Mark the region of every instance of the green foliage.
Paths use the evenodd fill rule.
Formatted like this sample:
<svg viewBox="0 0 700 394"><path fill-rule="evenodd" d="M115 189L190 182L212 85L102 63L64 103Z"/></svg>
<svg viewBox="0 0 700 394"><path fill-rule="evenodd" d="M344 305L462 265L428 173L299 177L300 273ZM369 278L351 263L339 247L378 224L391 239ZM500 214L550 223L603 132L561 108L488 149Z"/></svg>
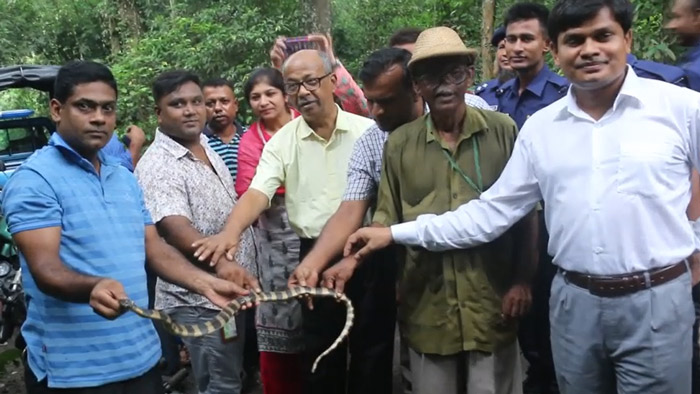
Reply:
<svg viewBox="0 0 700 394"><path fill-rule="evenodd" d="M242 98L242 87L251 71L257 67L269 64L269 47L276 36L284 34L294 34L299 31L294 21L299 21L292 10L278 10L274 13L264 13L255 5L241 1L235 3L225 3L203 9L191 16L172 16L158 15L151 23L151 30L142 37L129 43L129 49L112 57L111 66L120 87L119 111L121 121L125 123L139 123L149 134L155 129L154 104L150 91L151 82L160 72L176 68L194 71L203 79L221 76L232 80L235 84L237 96ZM285 18L281 13L287 11Z"/></svg>
<svg viewBox="0 0 700 394"><path fill-rule="evenodd" d="M119 114L121 131L128 124L135 123L151 134L155 128L154 107L149 87L157 74L165 70L183 68L197 72L203 79L219 76L230 78L234 83L242 105L241 116L245 122L251 121L251 116L241 95L246 78L255 67L269 65L268 53L273 40L280 35L302 35L308 18L300 10L300 0L0 0L0 15L8 15L0 25L0 65L27 64L61 64L76 57L100 60L110 65L117 78L120 89ZM332 30L335 53L355 76L364 60L373 50L386 46L392 33L399 28L412 26L425 28L438 25L449 26L457 30L469 45L478 48L480 44L482 5L481 0L330 0L332 4ZM663 29L665 0L634 0L638 15L634 30L634 53L641 58L664 62L674 62L680 49ZM35 92L0 92L0 109L30 107L46 113L46 99ZM501 25L503 12L517 0L496 0L495 26ZM555 0L539 0L550 8Z"/></svg>

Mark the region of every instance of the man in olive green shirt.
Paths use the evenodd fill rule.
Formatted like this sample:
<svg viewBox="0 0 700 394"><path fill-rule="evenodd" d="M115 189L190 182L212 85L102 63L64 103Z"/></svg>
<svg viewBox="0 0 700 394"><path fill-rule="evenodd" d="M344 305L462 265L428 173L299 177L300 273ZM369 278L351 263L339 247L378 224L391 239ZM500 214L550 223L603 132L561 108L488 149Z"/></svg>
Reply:
<svg viewBox="0 0 700 394"><path fill-rule="evenodd" d="M468 394L505 393L522 393L517 333L517 319L529 306L529 284L536 259L536 227L533 214L510 232L493 242L477 248L436 253L417 248L408 248L399 281L399 324L410 348L414 390L418 394L438 393L455 394L466 383ZM416 219L419 214L438 214L455 209L470 200L475 199L498 178L512 152L518 129L511 119L503 114L471 108L467 109L463 97L472 80L475 51L466 48L457 34L449 28L439 27L426 30L419 36L414 54L409 64L417 89L430 107L430 113L402 127L390 135L385 149L375 222L387 226Z"/></svg>

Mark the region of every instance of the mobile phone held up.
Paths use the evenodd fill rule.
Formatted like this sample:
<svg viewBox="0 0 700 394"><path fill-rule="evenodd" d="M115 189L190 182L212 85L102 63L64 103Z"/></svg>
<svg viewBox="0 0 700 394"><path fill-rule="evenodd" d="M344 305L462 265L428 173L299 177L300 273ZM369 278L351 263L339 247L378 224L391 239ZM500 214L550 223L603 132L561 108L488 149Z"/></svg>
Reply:
<svg viewBox="0 0 700 394"><path fill-rule="evenodd" d="M298 51L306 49L319 49L317 43L310 40L308 36L302 36L300 37L293 37L285 39L286 55L288 56Z"/></svg>

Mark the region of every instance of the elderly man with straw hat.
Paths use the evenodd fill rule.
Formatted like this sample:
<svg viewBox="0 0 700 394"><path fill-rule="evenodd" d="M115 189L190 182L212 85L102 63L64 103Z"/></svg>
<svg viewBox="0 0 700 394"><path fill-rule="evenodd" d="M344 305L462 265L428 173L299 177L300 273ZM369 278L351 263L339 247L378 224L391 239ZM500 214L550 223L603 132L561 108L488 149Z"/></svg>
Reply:
<svg viewBox="0 0 700 394"><path fill-rule="evenodd" d="M435 393L456 394L466 387L469 394L506 394L522 392L518 344L516 339L517 318L529 308L531 272L523 270L537 254L530 227L537 229L531 216L510 231L493 242L477 248L436 253L418 248L407 248L399 282L399 318L400 328L409 345L414 392L418 394ZM456 32L446 27L426 29L420 34L409 66L416 88L431 109L429 113L399 128L389 136L386 147L374 221L385 226L413 220L420 214L438 214L455 209L470 200L475 199L498 178L511 154L517 133L515 123L505 114L468 107L462 99L474 76L475 50L467 48Z"/></svg>

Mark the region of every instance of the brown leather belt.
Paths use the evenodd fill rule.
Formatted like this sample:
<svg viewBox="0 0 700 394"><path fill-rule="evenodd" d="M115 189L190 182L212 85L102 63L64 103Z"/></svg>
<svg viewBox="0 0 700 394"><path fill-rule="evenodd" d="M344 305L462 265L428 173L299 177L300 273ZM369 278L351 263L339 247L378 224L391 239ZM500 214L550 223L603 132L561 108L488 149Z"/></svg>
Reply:
<svg viewBox="0 0 700 394"><path fill-rule="evenodd" d="M617 297L627 295L642 290L657 286L677 278L688 271L685 260L673 265L652 270L621 275L605 276L591 275L570 271L560 270L566 281L575 285L578 287L589 290L591 294L602 297Z"/></svg>

